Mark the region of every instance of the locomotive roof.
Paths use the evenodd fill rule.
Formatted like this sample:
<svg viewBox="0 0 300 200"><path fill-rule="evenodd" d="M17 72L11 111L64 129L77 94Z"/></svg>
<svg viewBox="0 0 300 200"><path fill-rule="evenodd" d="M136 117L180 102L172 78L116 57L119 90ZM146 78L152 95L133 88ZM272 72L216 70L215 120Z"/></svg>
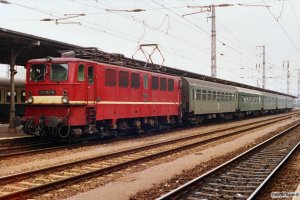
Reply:
<svg viewBox="0 0 300 200"><path fill-rule="evenodd" d="M98 62L90 60L77 58L71 57L58 57L52 58L51 56L51 60L50 62L56 62L54 63L62 62L60 63L67 62L85 62L103 65L111 67L116 67L124 69L129 71L132 70L141 72L145 72L146 71L150 73L156 74L160 76L164 76L168 77L172 76L175 79L179 79L179 77L174 75L158 72L148 70L144 70L135 68L130 68L122 66L120 66L116 64L110 64ZM38 59L32 59L27 62L27 64L33 63L40 63L49 62L49 61L46 60L50 58L42 58Z"/></svg>
<svg viewBox="0 0 300 200"><path fill-rule="evenodd" d="M211 82L195 79L186 77L181 77L184 79L191 85L195 85L196 86L198 85L210 87L223 89L230 90L232 90L234 93L236 90L237 89L233 86L227 85Z"/></svg>
<svg viewBox="0 0 300 200"><path fill-rule="evenodd" d="M34 63L49 62L47 59L51 59L50 63L51 62L76 62L80 61L84 62L97 63L97 62L89 60L82 59L78 58L73 58L67 57L69 58L57 57L48 57L46 58L32 59L27 62L28 63Z"/></svg>

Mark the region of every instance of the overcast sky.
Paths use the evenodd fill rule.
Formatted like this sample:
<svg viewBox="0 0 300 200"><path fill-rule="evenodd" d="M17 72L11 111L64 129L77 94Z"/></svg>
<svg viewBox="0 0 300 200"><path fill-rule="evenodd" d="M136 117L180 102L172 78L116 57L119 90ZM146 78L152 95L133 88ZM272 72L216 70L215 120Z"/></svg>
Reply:
<svg viewBox="0 0 300 200"><path fill-rule="evenodd" d="M136 52L137 48L140 44L157 43L163 55L165 65L206 75L211 75L210 63L211 45L211 21L208 17L212 14L204 10L200 13L183 17L182 15L201 11L201 9L188 6L201 6L225 4L233 4L229 7L216 7L217 53L217 77L243 83L262 87L262 49L256 46L266 45L266 73L267 81L266 88L287 93L287 64L283 65L283 61L289 61L291 77L290 92L296 96L298 92L298 69L300 69L300 0L229 0L225 1L191 0L5 0L11 4L0 3L0 27L87 47L96 47L104 51L123 54L126 56L144 60L146 59L140 51ZM162 57L156 52L153 57L154 63L162 64ZM65 19L65 14L83 14L86 16ZM142 12L129 12L135 9L142 9ZM6 69L2 69L2 74L6 75Z"/></svg>

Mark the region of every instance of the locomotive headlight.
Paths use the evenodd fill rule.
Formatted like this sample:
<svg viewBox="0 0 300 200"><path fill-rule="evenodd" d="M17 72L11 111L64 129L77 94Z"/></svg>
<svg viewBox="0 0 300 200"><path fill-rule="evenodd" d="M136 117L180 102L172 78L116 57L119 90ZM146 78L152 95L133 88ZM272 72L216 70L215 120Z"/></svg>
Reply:
<svg viewBox="0 0 300 200"><path fill-rule="evenodd" d="M67 96L63 96L62 99L62 103L66 104L70 101L69 100Z"/></svg>
<svg viewBox="0 0 300 200"><path fill-rule="evenodd" d="M34 100L32 96L29 96L27 100L28 103L31 104L32 104Z"/></svg>

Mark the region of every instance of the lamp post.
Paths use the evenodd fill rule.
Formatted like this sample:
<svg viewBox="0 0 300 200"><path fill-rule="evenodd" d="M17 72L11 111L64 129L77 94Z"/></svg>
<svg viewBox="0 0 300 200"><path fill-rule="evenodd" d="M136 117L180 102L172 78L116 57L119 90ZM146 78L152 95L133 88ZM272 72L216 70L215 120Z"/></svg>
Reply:
<svg viewBox="0 0 300 200"><path fill-rule="evenodd" d="M12 128L13 126L13 120L15 116L15 85L14 76L17 72L15 69L15 65L17 56L24 50L33 46L38 46L40 45L40 41L34 41L36 42L32 42L27 45L24 46L17 51L13 48L11 49L10 64L10 86L11 84L10 93L10 112L9 123L9 127Z"/></svg>

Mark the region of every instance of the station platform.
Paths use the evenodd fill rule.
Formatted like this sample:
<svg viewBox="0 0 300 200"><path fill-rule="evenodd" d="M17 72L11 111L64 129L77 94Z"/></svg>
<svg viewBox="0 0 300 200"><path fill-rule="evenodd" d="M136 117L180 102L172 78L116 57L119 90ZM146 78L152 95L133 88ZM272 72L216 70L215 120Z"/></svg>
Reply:
<svg viewBox="0 0 300 200"><path fill-rule="evenodd" d="M0 140L6 139L10 139L23 137L32 137L30 136L29 136L23 133L24 132L20 129L22 128L11 128L10 129L9 124L6 124L0 123Z"/></svg>

